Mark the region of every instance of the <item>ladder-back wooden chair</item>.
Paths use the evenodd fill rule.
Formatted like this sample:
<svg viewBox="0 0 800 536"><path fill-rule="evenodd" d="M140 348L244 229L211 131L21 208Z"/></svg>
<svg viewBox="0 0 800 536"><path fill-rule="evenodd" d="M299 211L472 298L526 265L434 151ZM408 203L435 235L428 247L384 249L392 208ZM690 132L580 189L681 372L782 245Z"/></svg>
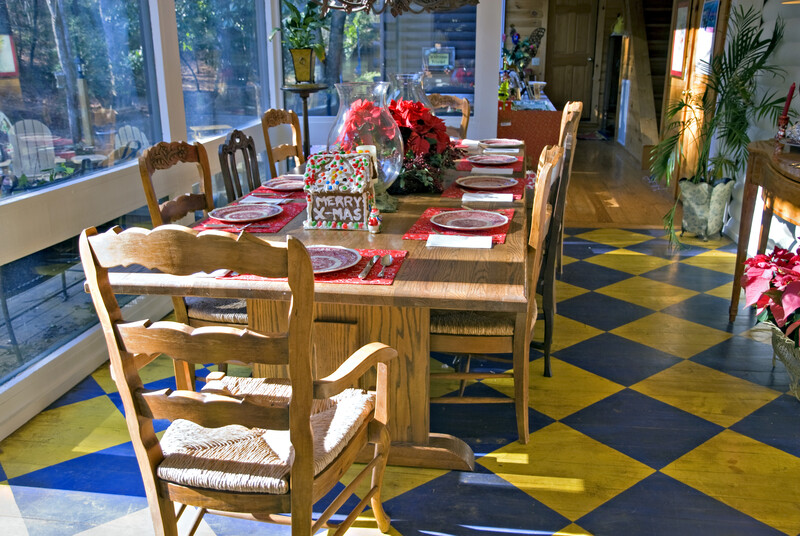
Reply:
<svg viewBox="0 0 800 536"><path fill-rule="evenodd" d="M241 130L234 129L227 137L225 142L219 146L219 159L228 202L232 202L259 187L261 183L254 141L252 137L245 134ZM240 178L237 163L237 153L244 169L244 188L242 178Z"/></svg>
<svg viewBox="0 0 800 536"><path fill-rule="evenodd" d="M101 235L89 228L80 236L80 251L86 279L108 346L111 371L124 406L125 416L143 480L156 535L177 535L175 503L198 507L195 529L205 512L292 525L292 535L310 536L322 528L338 528L337 534L342 534L369 503L381 530L389 530L389 519L382 507L380 492L390 444L387 428L388 363L398 352L380 343L367 344L349 357L337 371L319 380L312 380L312 324L314 304L314 281L310 256L300 241L290 236L285 244L265 242L246 234L238 236L213 230L202 233L176 225L165 225L151 231L136 227L122 232L119 226ZM108 270L136 264L177 276L223 268L268 277L286 277L291 294L285 332L264 334L246 329L223 327L194 328L180 322L148 321L125 322L108 279ZM161 354L196 364L225 361L289 366L291 380L273 384L262 378L231 378L216 372L201 392L145 388L139 371ZM374 444L373 458L315 522L312 518L312 505L332 490L363 448ZM372 487L342 524L331 527L327 522L369 473ZM371 392L350 387L371 368L377 367L377 389ZM172 422L161 439L154 432L153 419L166 419Z"/></svg>
<svg viewBox="0 0 800 536"><path fill-rule="evenodd" d="M293 110L269 109L262 116L262 126L270 169L271 179L278 176L276 163L287 158L293 158L295 162L294 166L289 166L289 170L293 167L299 166L305 163L305 158L303 152L302 137L299 120L297 115ZM291 143L273 146L270 140L269 129L280 126L288 124L291 128Z"/></svg>
<svg viewBox="0 0 800 536"><path fill-rule="evenodd" d="M459 129L452 127L448 127L448 134L464 139L467 135L467 130L470 118L470 102L465 98L460 98L452 95L430 94L428 98L435 111L441 109L447 109L461 112L461 121Z"/></svg>
<svg viewBox="0 0 800 536"><path fill-rule="evenodd" d="M209 161L204 147L201 143L190 144L186 142L161 142L145 150L139 158L140 174L153 227L174 222L197 210L206 213L214 208ZM198 297L176 297L172 299L177 320L194 326L215 325L247 325L248 321L245 299L225 299ZM159 203L153 178L157 173L179 164L192 164L196 164L197 171L200 176L200 193L186 193L164 203ZM180 379L192 375L185 364L181 364L175 374ZM179 384L180 388L187 388L191 385Z"/></svg>
<svg viewBox="0 0 800 536"><path fill-rule="evenodd" d="M564 188L563 204L559 209L561 213L560 220L563 221L563 213L566 203L566 194L571 176L573 160L577 143L577 137L578 129L582 114L583 104L581 101L569 101L564 107L562 114L562 119L559 138L559 144L564 150L565 159L562 174L563 190ZM563 227L558 237L557 256L556 263L559 275L562 271L563 243Z"/></svg>
<svg viewBox="0 0 800 536"><path fill-rule="evenodd" d="M537 308L535 290L542 266L544 241L548 225L549 213L546 209L552 182L553 164L547 163L537 177L530 232L525 265L528 300L527 314L523 321L518 320L515 314L497 312L432 310L430 317L430 345L431 351L456 355L466 364L463 371L431 375L436 379L475 380L490 378L513 378L514 399L482 397L431 397L432 403L498 403L511 402L515 404L517 427L520 443L527 443L529 432L528 412L529 382L529 349L532 330L537 317ZM500 374L469 372L470 361L473 357L511 363L513 371ZM498 354L512 354L511 360Z"/></svg>

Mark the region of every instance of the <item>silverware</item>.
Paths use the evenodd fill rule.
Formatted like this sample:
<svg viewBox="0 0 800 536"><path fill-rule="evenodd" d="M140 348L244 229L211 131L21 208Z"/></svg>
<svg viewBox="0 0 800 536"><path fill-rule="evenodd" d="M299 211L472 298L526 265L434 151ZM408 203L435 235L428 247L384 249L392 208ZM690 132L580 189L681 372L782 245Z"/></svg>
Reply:
<svg viewBox="0 0 800 536"><path fill-rule="evenodd" d="M361 279L365 279L368 275L373 266L381 259L380 255L374 255L367 264L358 277Z"/></svg>
<svg viewBox="0 0 800 536"><path fill-rule="evenodd" d="M381 279L384 275L386 268L393 263L393 258L391 254L385 254L381 259L381 263L382 267L377 277Z"/></svg>

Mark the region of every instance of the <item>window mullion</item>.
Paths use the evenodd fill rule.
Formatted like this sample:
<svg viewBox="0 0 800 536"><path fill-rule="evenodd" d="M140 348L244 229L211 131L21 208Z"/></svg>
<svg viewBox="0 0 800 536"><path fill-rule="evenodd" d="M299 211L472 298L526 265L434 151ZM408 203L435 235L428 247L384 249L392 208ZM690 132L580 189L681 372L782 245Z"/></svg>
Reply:
<svg viewBox="0 0 800 536"><path fill-rule="evenodd" d="M188 140L187 134L182 83L182 79L175 5L174 0L149 0L154 51L155 67L155 77L158 90L159 111L163 136L163 140Z"/></svg>

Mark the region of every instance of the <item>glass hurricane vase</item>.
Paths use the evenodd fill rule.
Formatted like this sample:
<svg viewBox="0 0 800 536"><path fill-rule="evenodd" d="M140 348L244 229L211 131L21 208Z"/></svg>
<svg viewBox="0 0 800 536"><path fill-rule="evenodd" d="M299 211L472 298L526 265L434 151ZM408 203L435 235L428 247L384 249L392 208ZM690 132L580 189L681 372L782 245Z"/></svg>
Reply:
<svg viewBox="0 0 800 536"><path fill-rule="evenodd" d="M402 100L406 100L415 102L419 102L431 110L433 109L432 105L423 89L422 80L423 73L415 73L411 74L395 74L394 89L392 93L392 99L396 101Z"/></svg>
<svg viewBox="0 0 800 536"><path fill-rule="evenodd" d="M386 190L396 179L402 167L403 155L403 143L400 131L386 105L386 96L389 86L388 82L366 83L354 82L335 84L339 97L339 108L336 120L328 136L328 150L336 150L355 151L360 145L373 145L376 149L379 177L382 187L375 190Z"/></svg>

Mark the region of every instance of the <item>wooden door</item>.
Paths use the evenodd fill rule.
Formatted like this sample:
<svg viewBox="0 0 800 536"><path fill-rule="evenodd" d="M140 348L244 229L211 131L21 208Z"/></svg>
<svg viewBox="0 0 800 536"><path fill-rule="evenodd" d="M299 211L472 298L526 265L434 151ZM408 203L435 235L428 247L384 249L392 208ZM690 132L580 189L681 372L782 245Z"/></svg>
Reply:
<svg viewBox="0 0 800 536"><path fill-rule="evenodd" d="M546 93L557 109L561 109L569 101L582 101L584 105L582 119L589 119L593 109L592 94L596 28L597 24L597 0L549 0L546 71L545 79L547 83Z"/></svg>

